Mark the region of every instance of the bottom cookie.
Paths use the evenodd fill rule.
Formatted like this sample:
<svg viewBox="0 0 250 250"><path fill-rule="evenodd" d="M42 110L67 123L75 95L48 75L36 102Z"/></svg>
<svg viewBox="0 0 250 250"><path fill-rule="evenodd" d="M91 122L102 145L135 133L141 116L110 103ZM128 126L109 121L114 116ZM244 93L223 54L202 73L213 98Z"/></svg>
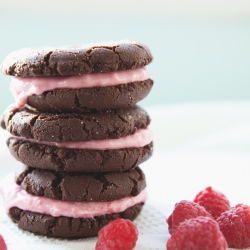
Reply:
<svg viewBox="0 0 250 250"><path fill-rule="evenodd" d="M133 220L138 216L141 210L144 203L139 203L131 207L120 213L107 214L100 216L96 216L92 218L83 218L59 217L55 217L48 215L38 213L24 210L20 209L16 207L12 207L9 211L9 215L13 222L17 223L19 228L31 232L35 234L51 237L73 239L91 237L97 236L99 230L111 221L118 218L122 218L126 219Z"/></svg>

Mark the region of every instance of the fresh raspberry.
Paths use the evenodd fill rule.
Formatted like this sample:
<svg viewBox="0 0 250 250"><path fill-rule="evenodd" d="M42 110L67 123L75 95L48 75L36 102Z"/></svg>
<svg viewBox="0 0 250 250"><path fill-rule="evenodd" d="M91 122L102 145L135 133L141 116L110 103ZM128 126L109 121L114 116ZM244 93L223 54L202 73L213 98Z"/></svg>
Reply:
<svg viewBox="0 0 250 250"><path fill-rule="evenodd" d="M230 209L230 203L226 196L222 193L216 190L213 190L212 187L207 187L206 189L202 191L197 194L194 200L194 202L196 202L205 208L215 219L221 215L221 213L222 213Z"/></svg>
<svg viewBox="0 0 250 250"><path fill-rule="evenodd" d="M234 207L233 207L229 210L221 214L221 216L217 218L217 221L220 227L220 229L224 235L227 241L229 247L236 248L245 248L250 247L250 207L247 205L239 204Z"/></svg>
<svg viewBox="0 0 250 250"><path fill-rule="evenodd" d="M205 208L201 206L197 203L191 201L183 200L178 203L175 204L175 206L174 210L167 220L169 233L172 234L179 225L182 222L188 219L195 218L199 216L205 216L212 217L206 210Z"/></svg>
<svg viewBox="0 0 250 250"><path fill-rule="evenodd" d="M137 239L138 239L138 231L136 227L130 220L121 219L117 219L113 221L112 221L107 225L100 230L98 234L98 240L96 244L96 250L131 250L135 247Z"/></svg>
<svg viewBox="0 0 250 250"><path fill-rule="evenodd" d="M7 247L5 242L2 236L0 234L0 250L7 250Z"/></svg>
<svg viewBox="0 0 250 250"><path fill-rule="evenodd" d="M226 240L220 230L217 222L211 218L207 217L199 216L200 217L193 218L185 221L181 223L177 229L176 229L167 243L167 250L192 250L196 249L209 250L222 250L227 249L227 244Z"/></svg>

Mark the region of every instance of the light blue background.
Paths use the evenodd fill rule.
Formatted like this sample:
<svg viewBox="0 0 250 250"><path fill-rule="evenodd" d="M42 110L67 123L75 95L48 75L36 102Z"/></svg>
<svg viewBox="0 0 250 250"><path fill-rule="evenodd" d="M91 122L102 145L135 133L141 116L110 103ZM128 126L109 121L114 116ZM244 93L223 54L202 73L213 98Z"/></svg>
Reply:
<svg viewBox="0 0 250 250"><path fill-rule="evenodd" d="M95 42L126 39L137 40L149 46L154 56L154 62L149 66L154 82L154 87L151 94L140 104L148 106L170 103L199 102L233 100L249 100L250 90L250 18L236 17L229 18L211 17L177 17L173 16L141 13L135 14L124 13L109 15L102 13L95 14L95 12L78 14L71 13L67 14L53 11L42 12L22 11L8 12L0 10L0 61L3 61L6 55L14 50L27 47L67 45ZM11 78L1 75L0 108L1 113L13 100L8 88Z"/></svg>

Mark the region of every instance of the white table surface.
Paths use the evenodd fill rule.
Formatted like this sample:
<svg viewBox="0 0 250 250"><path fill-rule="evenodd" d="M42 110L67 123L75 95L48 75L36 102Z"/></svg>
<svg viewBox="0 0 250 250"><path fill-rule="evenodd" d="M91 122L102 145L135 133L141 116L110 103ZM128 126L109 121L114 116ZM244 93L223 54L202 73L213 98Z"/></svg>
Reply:
<svg viewBox="0 0 250 250"><path fill-rule="evenodd" d="M149 195L149 199L142 214L136 221L140 231L139 239L136 249L164 249L168 238L166 219L171 212L175 203L183 199L192 200L199 191L210 186L223 192L230 200L232 206L238 203L250 204L250 183L249 179L250 173L250 102L234 102L222 103L190 104L170 105L146 108L152 119L151 127L154 132L154 152L153 157L141 166L146 175ZM66 241L50 240L27 233L21 232L5 218L1 214L0 221L0 226L5 228L4 232L0 231L7 239L10 249L20 249L20 244L24 244L27 249L32 249L36 243L36 249L42 249L46 244L46 249L93 249L96 238L71 242ZM0 174L1 179L9 172L20 169L20 165L10 155L5 145L6 133L0 130L0 143L1 147L0 158L1 163Z"/></svg>

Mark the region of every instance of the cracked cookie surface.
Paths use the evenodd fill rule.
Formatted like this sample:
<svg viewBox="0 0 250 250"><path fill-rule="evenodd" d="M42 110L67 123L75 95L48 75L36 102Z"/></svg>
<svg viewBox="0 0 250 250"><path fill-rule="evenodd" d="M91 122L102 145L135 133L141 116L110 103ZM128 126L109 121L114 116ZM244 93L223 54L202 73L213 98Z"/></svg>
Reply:
<svg viewBox="0 0 250 250"><path fill-rule="evenodd" d="M24 190L29 193L36 196L43 196L49 198L65 201L79 202L84 201L94 201L98 202L118 200L130 196L136 196L146 187L146 183L144 174L140 168L138 167L129 171L118 173L108 173L104 174L96 173L75 173L55 172L53 171L28 168L18 176L16 181L18 185L21 185Z"/></svg>
<svg viewBox="0 0 250 250"><path fill-rule="evenodd" d="M1 70L3 73L8 75L28 77L33 76L63 76L89 74L101 72L102 73L140 68L148 64L152 61L152 56L148 48L145 46L136 42L119 42L115 44L86 46L57 48L47 48L35 49L29 48L16 51L7 56L2 65Z"/></svg>
<svg viewBox="0 0 250 250"><path fill-rule="evenodd" d="M101 172L101 173L113 171L114 172L122 172L136 167L149 158L153 152L153 142L141 148L127 148L115 150L92 150L76 149L58 148L54 146L44 145L27 141L16 139L18 138L8 138L7 144L12 155L19 161L28 166L43 169L47 169L56 171L75 172Z"/></svg>
<svg viewBox="0 0 250 250"><path fill-rule="evenodd" d="M72 142L96 140L110 139L114 139L126 136L135 133L138 129L147 127L150 123L150 119L147 113L143 109L138 106L134 106L126 109L118 109L90 112L92 113L61 113L59 114L35 112L27 109L20 110L13 108L8 109L4 114L1 121L1 126L15 136L33 139L39 141L62 142Z"/></svg>

